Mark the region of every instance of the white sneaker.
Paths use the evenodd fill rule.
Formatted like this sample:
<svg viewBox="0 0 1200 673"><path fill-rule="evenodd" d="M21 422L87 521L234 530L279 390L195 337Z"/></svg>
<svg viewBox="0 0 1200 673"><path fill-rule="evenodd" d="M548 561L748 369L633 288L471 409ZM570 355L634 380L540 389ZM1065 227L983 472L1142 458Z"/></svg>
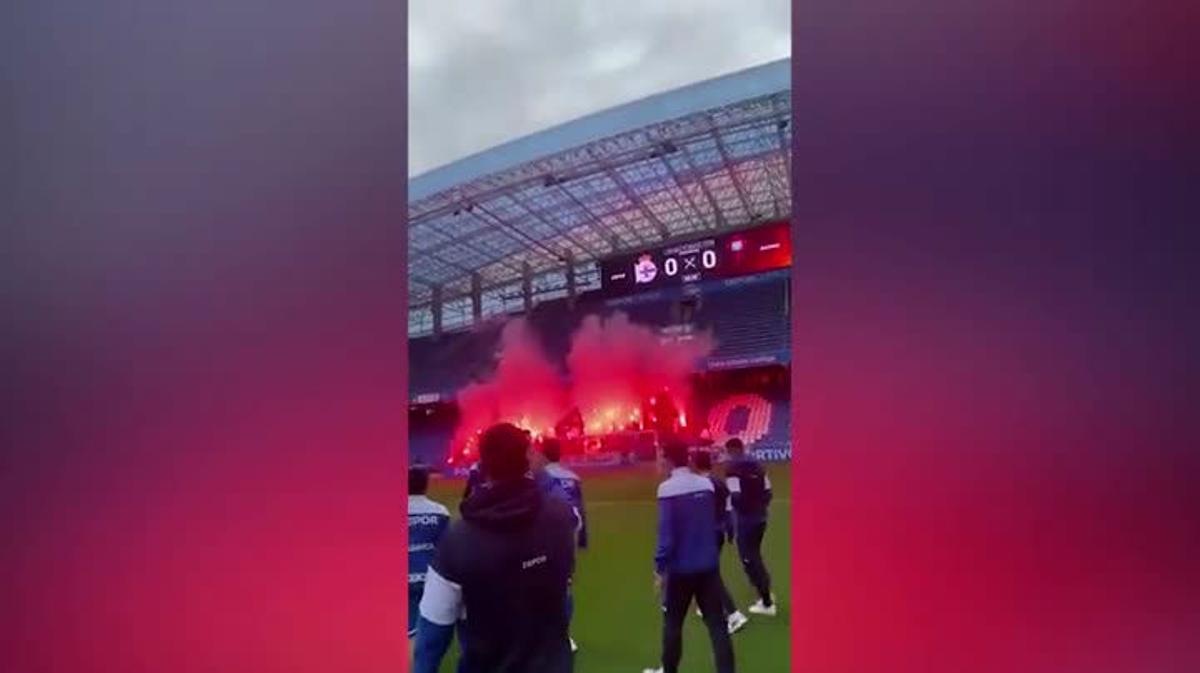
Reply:
<svg viewBox="0 0 1200 673"><path fill-rule="evenodd" d="M777 613L777 605L774 601L774 596L772 596L772 605L768 607L764 605L762 600L760 599L748 608L750 613L775 617Z"/></svg>
<svg viewBox="0 0 1200 673"><path fill-rule="evenodd" d="M703 613L697 606L695 613L698 617L703 618Z"/></svg>
<svg viewBox="0 0 1200 673"><path fill-rule="evenodd" d="M730 615L727 620L728 633L732 635L743 628L750 621L744 614L739 611L736 611Z"/></svg>
<svg viewBox="0 0 1200 673"><path fill-rule="evenodd" d="M651 669L643 669L643 673L663 673L663 668L659 667L661 668Z"/></svg>
<svg viewBox="0 0 1200 673"><path fill-rule="evenodd" d="M573 639L569 637L570 647L572 653L573 653L578 651L578 647L576 643Z"/></svg>

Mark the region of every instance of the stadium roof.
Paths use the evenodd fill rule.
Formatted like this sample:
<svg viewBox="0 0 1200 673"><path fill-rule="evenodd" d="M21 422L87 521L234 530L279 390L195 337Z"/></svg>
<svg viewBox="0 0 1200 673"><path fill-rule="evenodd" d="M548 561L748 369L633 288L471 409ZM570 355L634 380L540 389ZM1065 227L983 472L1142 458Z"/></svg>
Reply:
<svg viewBox="0 0 1200 673"><path fill-rule="evenodd" d="M790 61L782 60L677 89L596 113L496 147L417 176L409 181L409 304L415 307L431 302L434 286L441 286L443 300L471 293L471 275L478 274L485 289L521 281L526 263L535 275L565 268L569 260L580 266L622 252L659 245L663 242L752 225L760 221L787 216L790 211Z"/></svg>

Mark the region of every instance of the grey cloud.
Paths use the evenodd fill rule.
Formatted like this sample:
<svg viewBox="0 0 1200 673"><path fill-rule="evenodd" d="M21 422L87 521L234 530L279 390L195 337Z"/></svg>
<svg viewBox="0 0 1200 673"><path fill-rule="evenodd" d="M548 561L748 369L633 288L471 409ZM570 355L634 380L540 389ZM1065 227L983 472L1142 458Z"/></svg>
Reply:
<svg viewBox="0 0 1200 673"><path fill-rule="evenodd" d="M415 175L502 142L602 109L668 89L788 56L790 52L790 0L476 0L466 1L410 0L409 140L410 174Z"/></svg>

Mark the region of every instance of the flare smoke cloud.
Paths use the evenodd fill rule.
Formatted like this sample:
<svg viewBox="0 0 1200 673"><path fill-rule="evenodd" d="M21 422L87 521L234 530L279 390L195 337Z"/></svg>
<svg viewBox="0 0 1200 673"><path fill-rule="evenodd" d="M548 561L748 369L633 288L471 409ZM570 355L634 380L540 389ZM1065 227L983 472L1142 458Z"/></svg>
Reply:
<svg viewBox="0 0 1200 673"><path fill-rule="evenodd" d="M644 399L666 393L679 409L686 409L691 397L690 377L699 361L711 353L715 345L708 334L691 335L688 339L664 339L648 327L631 322L625 314L618 312L607 318L594 315L586 317L573 336L563 371L548 358L527 321L519 317L507 323L502 331L496 369L488 380L467 385L458 394L460 421L452 444L456 451L469 446L479 431L499 421L511 421L538 435L552 434L557 423L577 407L589 432L601 432L637 419Z"/></svg>

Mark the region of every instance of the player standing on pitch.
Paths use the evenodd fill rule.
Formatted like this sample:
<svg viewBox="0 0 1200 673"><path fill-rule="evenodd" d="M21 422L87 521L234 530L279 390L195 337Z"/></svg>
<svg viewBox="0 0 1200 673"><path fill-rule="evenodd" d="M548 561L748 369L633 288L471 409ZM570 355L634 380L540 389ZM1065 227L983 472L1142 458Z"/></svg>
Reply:
<svg viewBox="0 0 1200 673"><path fill-rule="evenodd" d="M532 444L532 434L527 430L523 430L524 434L530 441L530 449L528 453L530 466L530 473L539 490L545 494L563 501L572 506L577 526L583 526L581 497L578 504L574 502L560 482L551 476L547 470L547 457ZM481 466L481 462L477 459L468 470L464 494L462 500L467 500L475 490L485 482ZM573 596L569 589L565 607L569 622L573 615ZM460 620L458 632L460 649L466 637L462 622ZM572 653L578 650L577 645L573 639L568 638ZM464 673L461 661L457 673Z"/></svg>
<svg viewBox="0 0 1200 673"><path fill-rule="evenodd" d="M546 475L554 480L571 505L578 520L577 542L580 549L587 549L587 536L586 517L584 509L581 479L575 472L561 465L561 444L556 438L548 438L542 441L541 451L546 463L543 469ZM567 602L568 620L572 619L574 610L573 591L569 589ZM572 638L570 642L572 651L577 651L578 647Z"/></svg>
<svg viewBox="0 0 1200 673"><path fill-rule="evenodd" d="M770 588L770 576L762 558L761 547L767 524L767 510L772 497L771 484L760 463L746 454L743 442L736 437L727 441L725 445L730 458L726 473L726 482L729 490L736 523L736 543L743 567L751 583L761 598L749 608L750 613L775 617L777 610Z"/></svg>
<svg viewBox="0 0 1200 673"><path fill-rule="evenodd" d="M452 523L440 542L428 570L418 626L413 673L436 673L449 645L456 622L465 611L460 669L464 673L568 673L572 666L564 604L574 564L576 519L566 502L546 494L529 474L529 435L506 422L489 428L481 438L481 473L484 480L461 505L462 519Z"/></svg>
<svg viewBox="0 0 1200 673"><path fill-rule="evenodd" d="M437 545L449 524L450 518L447 508L426 496L429 479L429 470L420 466L411 466L408 473L408 528L409 536L408 557L409 577L408 590L409 596L408 635L410 639L416 635L420 603L424 590L427 570Z"/></svg>
<svg viewBox="0 0 1200 673"><path fill-rule="evenodd" d="M561 445L558 439L548 438L542 441L542 453L547 462L543 468L548 476L555 480L580 519L580 528L578 536L578 546L582 549L587 549L587 537L586 516L584 512L583 497L580 477L573 471L561 465Z"/></svg>
<svg viewBox="0 0 1200 673"><path fill-rule="evenodd" d="M714 532L715 492L713 482L689 469L689 454L687 446L679 440L669 440L663 448L663 455L671 469L669 477L658 486L658 543L655 558L655 583L662 596L664 615L661 673L677 673L682 653L682 626L693 598L698 603L710 636L717 673L735 673L734 655L722 606L717 542Z"/></svg>
<svg viewBox="0 0 1200 673"><path fill-rule="evenodd" d="M715 530L719 557L727 539L732 539L734 530L730 510L728 489L724 481L712 474L712 452L706 448L700 448L693 455L693 465L698 474L710 480L713 485L716 504L715 509ZM748 623L748 618L737 609L722 579L719 578L723 613L726 617L729 634L736 633Z"/></svg>

